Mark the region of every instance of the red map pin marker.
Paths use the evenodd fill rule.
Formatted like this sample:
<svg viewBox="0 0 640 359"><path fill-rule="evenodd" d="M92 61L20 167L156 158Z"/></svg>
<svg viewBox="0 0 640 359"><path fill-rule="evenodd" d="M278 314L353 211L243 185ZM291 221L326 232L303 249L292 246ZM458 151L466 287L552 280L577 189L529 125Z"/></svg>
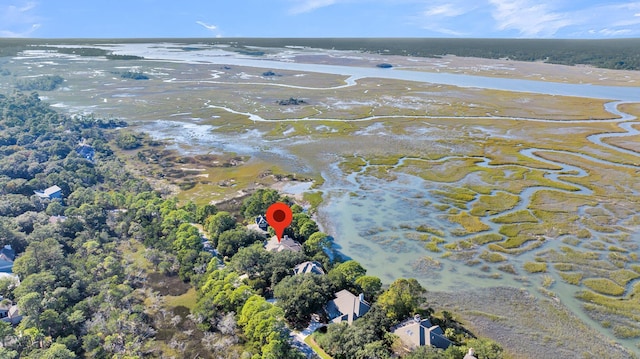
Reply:
<svg viewBox="0 0 640 359"><path fill-rule="evenodd" d="M289 226L292 220L292 212L290 208L287 204L280 202L276 202L269 207L266 212L266 219L269 225L274 228L279 243L281 241L283 234L285 228Z"/></svg>

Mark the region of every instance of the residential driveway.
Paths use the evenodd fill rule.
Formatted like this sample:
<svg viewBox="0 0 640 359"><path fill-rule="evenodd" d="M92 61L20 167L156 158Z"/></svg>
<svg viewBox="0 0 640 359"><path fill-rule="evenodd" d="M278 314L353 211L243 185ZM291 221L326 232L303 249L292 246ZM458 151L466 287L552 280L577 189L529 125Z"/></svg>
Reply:
<svg viewBox="0 0 640 359"><path fill-rule="evenodd" d="M304 342L305 338L311 334L317 329L323 325L323 324L316 321L312 321L307 328L306 328L301 332L296 331L289 334L292 340L292 345L302 352L307 358L319 358L319 356L315 353L311 347Z"/></svg>
<svg viewBox="0 0 640 359"><path fill-rule="evenodd" d="M301 332L292 332L290 334L292 346L296 348L305 355L306 358L311 359L319 358L315 353L311 347L304 343L305 336L303 336Z"/></svg>

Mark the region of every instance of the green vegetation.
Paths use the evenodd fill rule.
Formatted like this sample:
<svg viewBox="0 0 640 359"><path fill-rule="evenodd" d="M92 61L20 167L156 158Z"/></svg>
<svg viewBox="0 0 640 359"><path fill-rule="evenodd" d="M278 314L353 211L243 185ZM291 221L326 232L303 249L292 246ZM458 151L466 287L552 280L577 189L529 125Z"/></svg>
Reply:
<svg viewBox="0 0 640 359"><path fill-rule="evenodd" d="M466 212L461 212L455 215L449 216L449 220L452 222L457 223L463 226L464 230L468 233L475 233L485 231L489 229L490 227L484 223L477 217L470 214Z"/></svg>
<svg viewBox="0 0 640 359"><path fill-rule="evenodd" d="M618 296L624 293L624 287L622 287L610 280L605 278L588 278L581 281L585 286L599 293L604 294Z"/></svg>
<svg viewBox="0 0 640 359"><path fill-rule="evenodd" d="M47 75L33 78L21 79L16 82L16 88L22 91L51 91L55 90L58 86L64 82L64 80L61 76L57 75Z"/></svg>
<svg viewBox="0 0 640 359"><path fill-rule="evenodd" d="M558 274L560 275L560 277L566 282L573 285L579 285L583 277L583 273L566 273L562 272Z"/></svg>
<svg viewBox="0 0 640 359"><path fill-rule="evenodd" d="M480 254L480 258L488 262L494 263L497 262L502 262L507 261L507 257L499 253L492 252L486 251L484 251Z"/></svg>
<svg viewBox="0 0 640 359"><path fill-rule="evenodd" d="M534 262L527 262L523 264L523 269L530 273L535 273L546 272L547 270L547 265L546 263Z"/></svg>
<svg viewBox="0 0 640 359"><path fill-rule="evenodd" d="M470 214L478 217L492 215L506 211L515 207L520 200L519 196L504 192L497 192L493 195L482 195L478 197L478 200L471 209Z"/></svg>
<svg viewBox="0 0 640 359"><path fill-rule="evenodd" d="M315 334L310 335L305 338L304 342L311 347L316 354L322 359L332 359L332 357L327 354L323 349L319 347L315 340L317 333L313 333Z"/></svg>

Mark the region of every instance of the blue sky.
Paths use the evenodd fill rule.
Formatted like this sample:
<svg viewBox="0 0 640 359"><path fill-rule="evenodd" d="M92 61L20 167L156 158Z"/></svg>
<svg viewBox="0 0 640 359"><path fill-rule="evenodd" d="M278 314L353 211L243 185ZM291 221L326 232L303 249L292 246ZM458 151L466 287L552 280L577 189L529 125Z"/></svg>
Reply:
<svg viewBox="0 0 640 359"><path fill-rule="evenodd" d="M640 1L536 0L238 0L191 0L179 1L141 0L43 0L39 1L19 0L0 0L0 37L78 38L193 37L490 37L513 38L599 38L640 37Z"/></svg>

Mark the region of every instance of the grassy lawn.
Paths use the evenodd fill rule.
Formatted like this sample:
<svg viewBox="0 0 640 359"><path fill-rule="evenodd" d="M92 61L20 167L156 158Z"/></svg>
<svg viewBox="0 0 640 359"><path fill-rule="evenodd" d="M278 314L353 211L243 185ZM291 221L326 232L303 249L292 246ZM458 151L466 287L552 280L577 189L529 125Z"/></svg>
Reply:
<svg viewBox="0 0 640 359"><path fill-rule="evenodd" d="M332 357L327 354L324 350L320 348L313 338L315 334L312 334L305 338L304 342L312 348L316 354L317 354L323 359L332 359Z"/></svg>

